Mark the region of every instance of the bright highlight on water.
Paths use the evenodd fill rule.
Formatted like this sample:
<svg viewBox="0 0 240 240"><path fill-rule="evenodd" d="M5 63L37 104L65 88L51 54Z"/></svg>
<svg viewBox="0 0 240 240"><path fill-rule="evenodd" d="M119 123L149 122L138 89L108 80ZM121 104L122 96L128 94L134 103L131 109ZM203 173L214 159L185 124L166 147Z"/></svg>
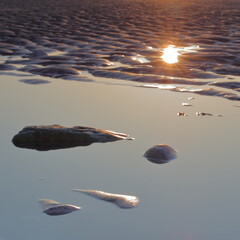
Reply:
<svg viewBox="0 0 240 240"><path fill-rule="evenodd" d="M163 50L163 54L161 58L167 63L170 64L177 63L178 61L178 56L180 55L178 51L178 49L171 45L168 46L168 47Z"/></svg>

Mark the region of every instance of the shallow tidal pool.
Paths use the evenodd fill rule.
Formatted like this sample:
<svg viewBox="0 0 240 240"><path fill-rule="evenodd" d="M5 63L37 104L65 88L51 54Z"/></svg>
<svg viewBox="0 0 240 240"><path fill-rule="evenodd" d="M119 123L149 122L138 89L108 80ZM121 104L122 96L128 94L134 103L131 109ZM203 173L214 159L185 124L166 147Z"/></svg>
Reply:
<svg viewBox="0 0 240 240"><path fill-rule="evenodd" d="M2 190L1 205L1 239L7 240L32 238L37 239L68 239L73 240L81 238L86 240L99 239L176 239L181 240L188 239L235 240L239 234L239 210L238 206L240 195L238 188L240 166L239 161L239 108L234 106L236 102L220 98L202 96L185 93L171 92L157 89L136 87L131 84L122 85L117 81L110 81L110 85L102 82L84 83L50 78L51 84L30 85L20 82L17 76L1 76L0 110L1 114L1 152L0 185ZM26 125L57 124L68 126L89 126L126 133L135 138L134 141L120 141L109 143L96 143L89 146L49 151L40 151L17 148L11 142L12 137ZM132 209L120 209L110 203L96 200L81 194L75 194L70 190L74 188L94 189L137 196L140 200L139 205ZM48 216L42 213L37 201L43 197L83 207L81 210L64 216ZM177 150L179 156L167 164L155 164L143 157L144 151L156 144L167 144ZM197 116L194 112L206 112L222 114L222 117L214 116ZM193 96L192 107L181 106L181 102L186 102L188 97ZM176 114L182 111L187 112L189 116L181 117Z"/></svg>

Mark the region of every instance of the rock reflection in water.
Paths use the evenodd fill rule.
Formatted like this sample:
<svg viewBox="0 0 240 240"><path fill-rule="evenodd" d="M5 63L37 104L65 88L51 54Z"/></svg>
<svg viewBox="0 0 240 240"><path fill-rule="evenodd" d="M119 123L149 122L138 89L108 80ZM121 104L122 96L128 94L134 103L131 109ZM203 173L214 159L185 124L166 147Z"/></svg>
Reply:
<svg viewBox="0 0 240 240"><path fill-rule="evenodd" d="M161 164L167 163L172 160L176 158L177 157L177 153L174 149L167 145L163 144L159 144L152 147L145 152L143 156L149 160L149 161L154 163Z"/></svg>
<svg viewBox="0 0 240 240"><path fill-rule="evenodd" d="M86 194L105 201L111 202L117 205L118 207L123 208L132 208L137 206L139 202L139 199L135 196L126 195L110 193L97 190L88 190L76 189L72 189L72 191L84 193Z"/></svg>
<svg viewBox="0 0 240 240"><path fill-rule="evenodd" d="M39 202L42 208L43 213L44 213L51 216L55 216L68 214L74 211L80 210L82 208L77 206L69 204L60 204L60 203L53 200L47 199L40 199Z"/></svg>
<svg viewBox="0 0 240 240"><path fill-rule="evenodd" d="M13 137L12 141L15 146L22 148L35 149L40 151L44 151L57 149L68 148L79 146L86 146L91 144L95 142L99 142L103 143L115 141L120 140L134 140L130 137L128 135L107 130L98 129L90 127L76 126L71 128L58 125L40 125L38 126L28 126L24 128L17 134Z"/></svg>

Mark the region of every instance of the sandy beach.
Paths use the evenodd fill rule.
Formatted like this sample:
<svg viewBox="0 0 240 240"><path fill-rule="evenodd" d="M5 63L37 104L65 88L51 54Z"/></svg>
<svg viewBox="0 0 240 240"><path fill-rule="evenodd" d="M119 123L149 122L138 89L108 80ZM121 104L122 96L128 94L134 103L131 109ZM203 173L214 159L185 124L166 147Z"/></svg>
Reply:
<svg viewBox="0 0 240 240"><path fill-rule="evenodd" d="M202 4L198 1L124 1L42 1L14 1L9 2L2 0L0 4L1 13L0 36L0 73L1 151L0 186L2 190L1 199L0 238L5 240L26 239L91 240L95 239L182 240L190 239L203 240L236 240L239 235L239 204L240 195L238 188L240 164L239 155L240 73L239 68L239 15L236 1L232 1L226 6L223 2ZM12 143L12 138L23 128L30 125L48 125L52 124L67 126L86 126L128 134L136 140L92 144L87 146L45 151L19 148ZM71 192L71 189L95 189L107 192L136 196L140 201L135 209L121 209L109 203ZM42 213L37 201L45 198L78 206L82 210L63 216L48 216ZM176 150L178 158L163 164L157 164L144 158L143 153L155 144L167 144ZM177 61L169 64L162 56L168 47L176 53Z"/></svg>

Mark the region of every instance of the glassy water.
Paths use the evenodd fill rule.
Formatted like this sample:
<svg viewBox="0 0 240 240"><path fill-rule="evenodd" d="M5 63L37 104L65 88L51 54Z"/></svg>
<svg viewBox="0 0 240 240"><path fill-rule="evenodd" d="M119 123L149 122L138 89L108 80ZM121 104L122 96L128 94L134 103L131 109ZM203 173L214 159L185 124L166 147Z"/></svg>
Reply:
<svg viewBox="0 0 240 240"><path fill-rule="evenodd" d="M239 69L239 1L233 1L175 1L92 1L9 1L1 0L0 5L0 71L1 151L0 186L2 190L0 201L0 240L31 239L67 239L71 240L116 239L213 240L236 240L239 235L239 204L240 195L238 188L240 166L239 161L239 90L240 86ZM128 134L136 140L93 144L88 146L48 151L38 151L15 147L10 140L24 127L30 125L45 125L56 124L67 126L89 126ZM72 189L94 189L114 193L136 196L141 200L136 208L122 209L114 205L71 190ZM143 157L144 151L157 144L166 144L177 150L178 158L164 164L156 164ZM80 206L81 210L62 216L49 216L41 212L38 200L45 198Z"/></svg>

